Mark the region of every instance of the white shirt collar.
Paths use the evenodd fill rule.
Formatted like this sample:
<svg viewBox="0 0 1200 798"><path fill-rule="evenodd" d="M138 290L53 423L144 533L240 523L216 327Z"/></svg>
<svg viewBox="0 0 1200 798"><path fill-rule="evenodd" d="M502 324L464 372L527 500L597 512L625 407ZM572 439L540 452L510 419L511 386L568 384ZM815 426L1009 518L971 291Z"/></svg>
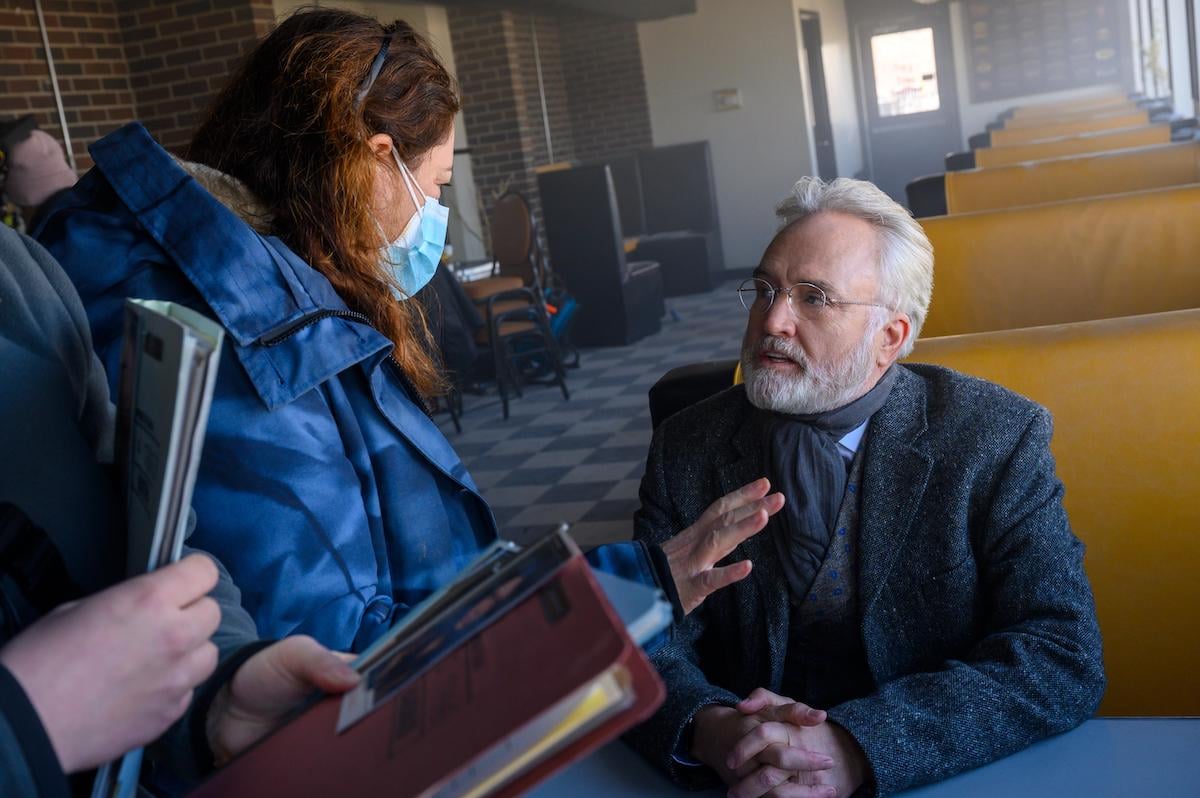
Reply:
<svg viewBox="0 0 1200 798"><path fill-rule="evenodd" d="M844 456L851 460L860 445L870 419L868 419L845 435L838 441L838 445Z"/></svg>

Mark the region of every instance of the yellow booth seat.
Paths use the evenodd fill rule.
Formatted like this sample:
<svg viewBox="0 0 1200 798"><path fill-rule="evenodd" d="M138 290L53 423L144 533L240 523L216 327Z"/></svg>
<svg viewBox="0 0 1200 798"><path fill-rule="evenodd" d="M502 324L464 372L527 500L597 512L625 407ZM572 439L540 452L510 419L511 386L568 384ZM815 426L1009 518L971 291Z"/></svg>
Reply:
<svg viewBox="0 0 1200 798"><path fill-rule="evenodd" d="M1065 490L1064 502L1074 533L1086 543L1085 565L1093 587L1103 639L1108 688L1099 710L1101 715L1200 715L1200 500L1200 309L1125 318L919 341L911 361L939 364L1002 384L1050 409L1056 426L1051 446Z"/></svg>
<svg viewBox="0 0 1200 798"><path fill-rule="evenodd" d="M1136 110L1140 107L1136 102L1129 100L1112 100L1087 106L1041 109L1036 111L1032 110L1018 110L1005 122L1015 122L1020 123L1031 122L1038 123L1052 120L1057 118L1127 112Z"/></svg>
<svg viewBox="0 0 1200 798"><path fill-rule="evenodd" d="M1092 119L1099 119L1135 113L1142 110L1139 106L1130 102L1124 104L1096 109L1087 109L1041 117L1010 118L1002 120L1001 127L1006 130L1031 127L1036 127L1059 122L1071 122Z"/></svg>
<svg viewBox="0 0 1200 798"><path fill-rule="evenodd" d="M965 170L945 173L945 194L948 213L953 214L991 210L1194 183L1200 182L1200 142L1193 141L1051 159L988 169Z"/></svg>
<svg viewBox="0 0 1200 798"><path fill-rule="evenodd" d="M1200 307L1200 184L987 212L920 219L933 247L935 261L932 305L921 335L931 337L1054 324Z"/></svg>
<svg viewBox="0 0 1200 798"><path fill-rule="evenodd" d="M1036 141L1093 132L1145 126L1151 123L1149 115L1144 109L1132 112L1070 120L1058 120L1035 126L1024 126L991 131L990 138L992 146L1005 146L1031 143Z"/></svg>
<svg viewBox="0 0 1200 798"><path fill-rule="evenodd" d="M1171 129L1168 123L1121 129L1086 133L1029 143L981 148L974 151L976 167L988 168L1044 159L1097 152L1170 143L1171 139Z"/></svg>
<svg viewBox="0 0 1200 798"><path fill-rule="evenodd" d="M1017 119L1033 117L1049 117L1066 113L1085 111L1095 111L1112 107L1137 105L1124 94L1113 92L1072 100L1020 106L1014 109L1012 118Z"/></svg>

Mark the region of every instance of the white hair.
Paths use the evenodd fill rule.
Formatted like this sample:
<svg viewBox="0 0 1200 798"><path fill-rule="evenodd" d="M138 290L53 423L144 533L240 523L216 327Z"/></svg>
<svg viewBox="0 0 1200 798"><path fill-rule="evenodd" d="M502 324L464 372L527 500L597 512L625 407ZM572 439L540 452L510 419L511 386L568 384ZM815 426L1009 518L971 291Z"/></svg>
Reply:
<svg viewBox="0 0 1200 798"><path fill-rule="evenodd" d="M795 183L790 193L775 209L784 227L822 211L839 212L859 218L871 224L880 232L880 301L892 308L907 315L911 322L911 330L899 353L901 359L911 352L926 317L932 293L933 275L933 249L922 228L905 209L872 183L840 177L828 183L817 177L804 177Z"/></svg>

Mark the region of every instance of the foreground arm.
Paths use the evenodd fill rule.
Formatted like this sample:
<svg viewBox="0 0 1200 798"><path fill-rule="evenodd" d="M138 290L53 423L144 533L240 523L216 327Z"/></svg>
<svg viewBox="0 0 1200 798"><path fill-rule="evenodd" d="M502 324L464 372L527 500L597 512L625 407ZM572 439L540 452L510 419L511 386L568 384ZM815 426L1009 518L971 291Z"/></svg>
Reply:
<svg viewBox="0 0 1200 798"><path fill-rule="evenodd" d="M190 557L174 565L122 583L82 601L60 608L0 648L0 662L28 698L65 773L91 768L155 738L186 710L194 689L216 666L217 650L209 640L220 621L218 606L206 595L217 580L217 571L205 557Z"/></svg>

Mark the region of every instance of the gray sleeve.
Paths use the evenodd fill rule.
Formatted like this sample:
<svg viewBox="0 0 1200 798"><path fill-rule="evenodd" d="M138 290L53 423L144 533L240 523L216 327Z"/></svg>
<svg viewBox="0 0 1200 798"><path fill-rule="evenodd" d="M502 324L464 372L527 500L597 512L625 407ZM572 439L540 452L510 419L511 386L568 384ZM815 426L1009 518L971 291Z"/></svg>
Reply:
<svg viewBox="0 0 1200 798"><path fill-rule="evenodd" d="M50 536L62 556L73 580L87 593L104 588L124 573L122 547L112 546L110 534L116 534L121 522L110 469L103 463L111 460L114 414L103 369L93 350L88 321L72 284L53 258L37 243L0 224L0 360L4 365L0 388L0 450L11 454L0 460L0 499L17 505Z"/></svg>
<svg viewBox="0 0 1200 798"><path fill-rule="evenodd" d="M73 407L82 432L101 462L111 461L115 412L110 400L105 372L93 348L88 320L77 291L57 261L36 241L0 224L0 261L6 268L0 271L0 335L33 352L62 363L61 373L71 382Z"/></svg>
<svg viewBox="0 0 1200 798"><path fill-rule="evenodd" d="M212 698L251 652L255 652L265 644L259 637L253 620L241 605L240 592L221 563L212 555L185 547L183 554L203 553L212 558L219 571L219 581L210 595L221 608L221 623L212 640L219 650L219 665L211 678L197 689L193 703L185 713L162 737L146 750L147 766L143 773L143 781L169 794L187 792L213 769L206 739L199 739L205 727L205 715Z"/></svg>
<svg viewBox="0 0 1200 798"><path fill-rule="evenodd" d="M244 646L258 641L259 637L255 622L242 605L240 590L234 582L223 564L214 556L208 553L185 545L181 556L198 553L208 556L218 568L219 576L218 582L210 595L219 605L221 612L221 624L211 640L219 649L219 657L222 662ZM195 513L192 509L189 518L189 536L195 525Z"/></svg>

